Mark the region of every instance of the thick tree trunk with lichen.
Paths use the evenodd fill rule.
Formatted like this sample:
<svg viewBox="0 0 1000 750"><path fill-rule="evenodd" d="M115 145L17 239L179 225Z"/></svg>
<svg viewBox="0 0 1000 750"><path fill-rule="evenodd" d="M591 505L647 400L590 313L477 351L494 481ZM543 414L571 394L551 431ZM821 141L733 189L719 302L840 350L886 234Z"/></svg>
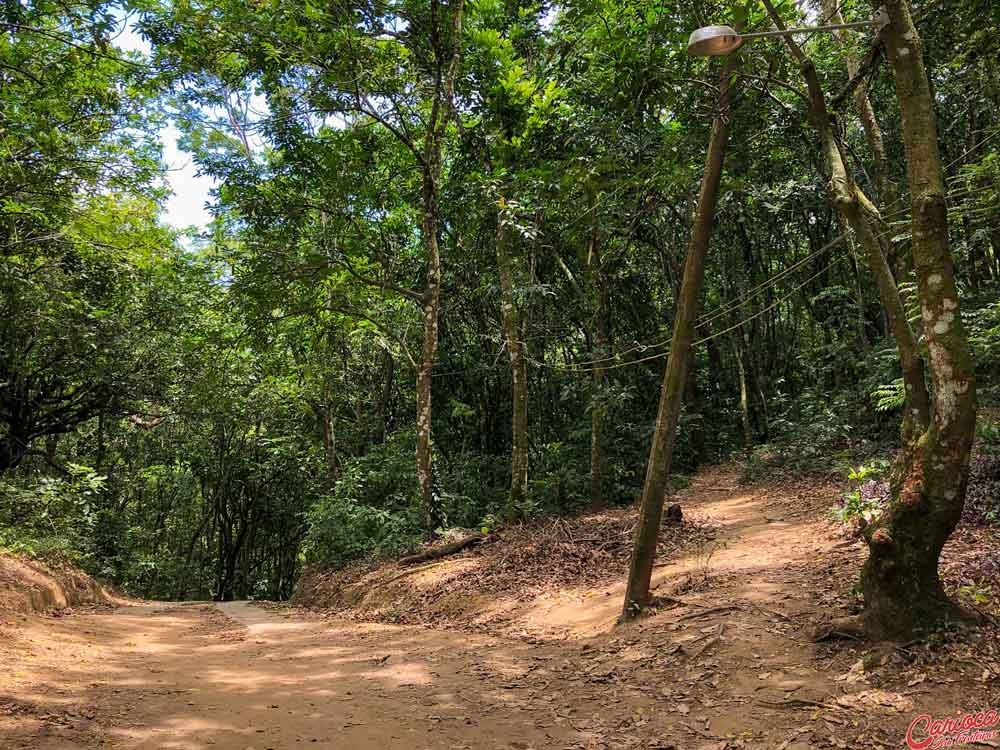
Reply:
<svg viewBox="0 0 1000 750"><path fill-rule="evenodd" d="M948 234L946 199L933 99L922 57L922 45L906 0L890 0L885 4L890 20L883 33L899 99L912 210L912 252L934 396L931 420L925 433L904 447L888 510L864 531L871 552L861 574L866 606L864 620L868 631L883 637L904 637L959 614L957 607L946 598L937 568L942 548L962 515L976 414L973 362L961 317Z"/></svg>
<svg viewBox="0 0 1000 750"><path fill-rule="evenodd" d="M522 315L516 299L510 245L511 232L506 208L501 201L496 234L496 251L501 290L501 316L510 360L512 377L512 424L511 480L507 514L509 518L516 518L521 514L528 491L529 449L528 440L528 389L526 360L521 332L522 326Z"/></svg>
<svg viewBox="0 0 1000 750"><path fill-rule="evenodd" d="M689 365L705 270L705 262L710 242L729 133L730 79L737 67L739 57L732 55L724 64L719 85L720 99L712 128L696 213L688 246L680 295L676 307L672 340L662 386L658 414L649 455L624 604L622 618L629 619L637 615L650 604L650 585L667 481L671 467L673 445Z"/></svg>

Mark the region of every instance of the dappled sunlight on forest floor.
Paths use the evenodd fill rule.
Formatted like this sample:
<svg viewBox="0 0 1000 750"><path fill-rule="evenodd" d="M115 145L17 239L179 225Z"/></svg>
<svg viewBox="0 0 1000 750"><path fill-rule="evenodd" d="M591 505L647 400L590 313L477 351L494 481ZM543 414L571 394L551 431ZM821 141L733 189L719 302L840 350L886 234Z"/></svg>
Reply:
<svg viewBox="0 0 1000 750"><path fill-rule="evenodd" d="M4 622L3 659L12 666L0 682L0 735L11 750L105 747L133 750L235 750L308 747L395 748L757 748L898 748L909 723L920 713L942 716L997 707L999 669L995 629L900 646L876 646L854 641L810 642L811 625L857 606L850 589L864 554L861 546L827 517L837 486L803 480L741 486L733 469L717 468L704 472L674 498L698 527L714 530L660 560L654 581L659 604L651 615L623 628L613 625L623 598L620 577L599 587L538 586L537 575L525 592L483 595L475 603L493 615L481 617L465 606L449 609L445 620L432 599L407 596L412 621L437 618L437 627L359 621L344 605L335 612L242 603L163 604L79 610L62 618L10 615ZM447 582L476 574L478 552L435 562L423 570L445 569ZM960 553L949 547L944 568L971 558L967 533Z"/></svg>

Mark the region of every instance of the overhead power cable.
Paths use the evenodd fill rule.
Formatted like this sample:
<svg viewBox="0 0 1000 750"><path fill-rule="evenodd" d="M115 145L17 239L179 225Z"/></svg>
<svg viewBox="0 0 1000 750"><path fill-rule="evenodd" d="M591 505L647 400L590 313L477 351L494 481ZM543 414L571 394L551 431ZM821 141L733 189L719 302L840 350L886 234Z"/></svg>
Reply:
<svg viewBox="0 0 1000 750"><path fill-rule="evenodd" d="M844 258L837 258L830 262L822 269L798 285L787 294L768 306L726 328L694 341L692 345L702 344L726 334L778 306L793 296L796 292L826 271L844 260ZM619 362L599 367L565 366L545 363L529 358L529 361L538 366L568 372L582 372L604 371L633 366L668 356L671 351L668 350L626 362Z"/></svg>
<svg viewBox="0 0 1000 750"><path fill-rule="evenodd" d="M850 230L842 233L820 248L744 293L725 305L698 318L697 324L704 325L728 314L742 307L763 290L772 286L808 262L827 252L850 236ZM607 370L630 366L667 356L667 351L623 362L619 361L621 357L633 352L660 348L670 343L672 336L652 343L634 345L609 357L594 359L570 366L552 365L531 359L532 363L542 367L577 372L591 372L598 369ZM700 344L737 328L780 304L842 259L836 259L795 287L792 292L770 305L718 333L696 340L693 344ZM967 195L991 191L991 186L981 189L955 192L955 195ZM891 235L897 230L888 226L876 239ZM909 213L909 209L903 209L882 219L894 218ZM960 206L949 211L949 217L962 215Z"/></svg>

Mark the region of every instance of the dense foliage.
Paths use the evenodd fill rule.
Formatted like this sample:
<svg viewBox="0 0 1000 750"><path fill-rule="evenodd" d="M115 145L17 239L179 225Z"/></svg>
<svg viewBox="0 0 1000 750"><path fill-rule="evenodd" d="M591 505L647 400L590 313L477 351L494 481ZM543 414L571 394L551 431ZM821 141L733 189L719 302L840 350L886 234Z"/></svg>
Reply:
<svg viewBox="0 0 1000 750"><path fill-rule="evenodd" d="M0 545L69 556L134 593L162 598L288 597L303 564L404 551L429 532L416 453L422 434L432 435L434 525L478 528L539 514L634 502L641 487L713 108L718 63L688 56L689 30L715 20L768 27L755 2L734 13L722 2L589 0L564 6L516 0L397 0L340 4L180 0L126 4L43 0L4 5L0 15ZM735 453L750 471L833 468L896 442L904 399L895 343L861 252L831 205L795 62L775 41L747 48L737 74L731 138L674 463L679 473ZM1000 442L995 416L1000 378L1000 54L993 3L916 3L936 95L948 184L952 248L979 380L981 452ZM909 204L886 190L906 191L899 114L890 72L877 63L864 80L888 150L888 174L879 174L850 95L842 98L835 119L859 183L883 202L900 290L914 320L919 316L907 263ZM203 171L218 180L213 221L198 237L183 236L157 218L166 196L156 131L170 118ZM839 92L850 78L837 39L817 34L803 41L828 92ZM114 36L131 23L153 44L148 58L118 49ZM512 491L511 452L525 440L527 491ZM850 0L839 7L849 21L870 17L871 5ZM427 412L417 410L420 373L432 379ZM973 495L978 518L997 519L983 493ZM848 41L850 55L863 56L871 34ZM435 346L428 360L428 310L433 306ZM824 11L810 5L803 20L823 20Z"/></svg>

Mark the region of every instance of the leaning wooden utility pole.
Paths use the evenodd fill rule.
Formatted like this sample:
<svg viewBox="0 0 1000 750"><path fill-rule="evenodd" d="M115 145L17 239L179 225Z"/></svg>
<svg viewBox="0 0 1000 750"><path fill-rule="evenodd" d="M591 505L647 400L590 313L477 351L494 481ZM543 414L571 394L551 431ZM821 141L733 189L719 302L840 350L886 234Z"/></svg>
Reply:
<svg viewBox="0 0 1000 750"><path fill-rule="evenodd" d="M698 314L704 277L705 264L719 192L729 132L729 109L731 101L731 80L738 64L738 53L734 53L724 63L719 85L720 95L712 127L698 202L687 249L683 279L676 308L673 333L662 387L657 420L649 455L623 610L622 619L635 618L650 602L650 583L662 513L666 483L670 470L674 440L692 350L695 320Z"/></svg>

